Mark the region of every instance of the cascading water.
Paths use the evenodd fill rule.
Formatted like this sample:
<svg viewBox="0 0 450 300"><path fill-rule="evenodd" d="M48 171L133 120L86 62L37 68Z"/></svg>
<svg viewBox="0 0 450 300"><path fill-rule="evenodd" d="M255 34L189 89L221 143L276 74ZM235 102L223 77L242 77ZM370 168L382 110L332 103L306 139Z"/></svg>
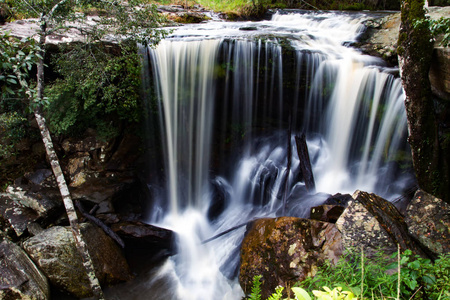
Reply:
<svg viewBox="0 0 450 300"><path fill-rule="evenodd" d="M345 45L355 41L363 28L362 21L369 17L362 14L302 13L275 14L271 21L237 23L217 22L181 27L154 49L145 49L148 68L146 78L153 78L154 103L153 110L157 112L164 163L155 169L163 169L163 173L151 178L164 178L163 183L156 180L148 183L154 197L147 222L175 230L178 235L178 254L170 258L151 281L156 285L160 277L167 277L171 283L170 292L152 299L239 299L243 296L236 279L239 262L239 247L244 231L243 227L204 244L204 240L256 217L278 215L281 210L283 193L287 194L289 215L305 217L310 207L324 200L324 193L352 192L357 188L389 197L399 194L405 186L402 180L410 179L412 175L399 175L394 156L406 149L406 123L400 81L392 75L393 71L384 67L381 60L365 55ZM319 196L308 195L301 180L298 158L294 154L286 186L283 182L287 167L288 140L301 131L306 133Z"/></svg>

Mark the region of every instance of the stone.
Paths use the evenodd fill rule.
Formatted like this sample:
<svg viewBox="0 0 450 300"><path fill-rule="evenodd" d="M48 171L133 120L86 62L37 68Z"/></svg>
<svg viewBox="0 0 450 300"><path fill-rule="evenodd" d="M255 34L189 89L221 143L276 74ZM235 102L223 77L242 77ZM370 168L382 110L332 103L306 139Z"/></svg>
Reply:
<svg viewBox="0 0 450 300"><path fill-rule="evenodd" d="M403 217L394 205L390 202L374 194L357 190L352 196L353 200L348 205L336 223L336 225L342 234L344 247L349 251L362 248L366 256L370 258L381 251L388 255L392 254L398 250L397 245L403 250L409 249L415 254L425 257L431 257L429 252L425 249L413 238L409 235L407 225Z"/></svg>
<svg viewBox="0 0 450 300"><path fill-rule="evenodd" d="M326 222L335 223L339 218L343 212L345 208L343 206L337 205L320 205L322 206L311 207L310 219Z"/></svg>
<svg viewBox="0 0 450 300"><path fill-rule="evenodd" d="M270 218L258 219L250 224L241 248L241 263L239 281L245 293L250 293L254 276L262 275L262 298L266 299L279 285L286 287L304 279L308 276L313 276L317 272L318 266L326 261L336 263L342 254L341 235L334 224L312 220L292 217L283 217L279 218Z"/></svg>
<svg viewBox="0 0 450 300"><path fill-rule="evenodd" d="M342 236L342 243L344 248L348 251L355 249L360 250L362 247L366 256L370 258L377 254L382 248L386 253L391 254L397 251L397 246L386 231L380 224L376 218L370 213L365 206L356 199L349 202L347 207L337 221L336 225ZM355 199L357 195L355 191Z"/></svg>
<svg viewBox="0 0 450 300"><path fill-rule="evenodd" d="M422 190L418 190L407 208L405 220L408 226L409 233L436 254L444 254L450 252L450 205L442 200L431 195Z"/></svg>
<svg viewBox="0 0 450 300"><path fill-rule="evenodd" d="M62 209L62 201L60 201L55 197L60 197L58 194L54 193L54 190L40 187L40 186L31 185L27 186L9 186L6 191L6 193L0 193L0 214L9 224L14 230L16 235L20 237L25 233L30 223L37 222L41 224L46 224L51 222L51 219L60 213Z"/></svg>
<svg viewBox="0 0 450 300"><path fill-rule="evenodd" d="M122 221L112 225L111 229L119 235L125 242L127 248L131 247L136 248L145 248L149 251L162 250L166 250L169 255L175 253L176 249L175 240L176 240L175 233L170 230L137 221Z"/></svg>
<svg viewBox="0 0 450 300"><path fill-rule="evenodd" d="M29 224L34 222L38 220L39 216L36 212L29 208L24 207L20 205L16 202L11 199L8 194L2 193L0 195L0 215L1 219L5 220L8 226L9 226L13 229L16 236L19 237L23 235L26 231Z"/></svg>
<svg viewBox="0 0 450 300"><path fill-rule="evenodd" d="M50 298L50 290L47 278L43 274L35 265L31 259L27 255L20 247L6 239L2 240L0 236L0 299L10 300L19 299L45 300Z"/></svg>
<svg viewBox="0 0 450 300"><path fill-rule="evenodd" d="M433 92L441 98L450 101L450 48L438 47L433 50L433 55L432 62L430 68L429 78L432 85Z"/></svg>
<svg viewBox="0 0 450 300"><path fill-rule="evenodd" d="M74 238L70 227L54 226L31 238L23 242L24 249L47 277L53 286L62 291L67 292L79 298L83 298L91 296L91 290L84 266L83 266L81 257L76 247ZM102 285L110 285L129 280L132 278L129 267L121 251L112 239L108 236L98 227L89 223L83 223L81 226L82 233L88 247L90 255L93 261L96 275Z"/></svg>

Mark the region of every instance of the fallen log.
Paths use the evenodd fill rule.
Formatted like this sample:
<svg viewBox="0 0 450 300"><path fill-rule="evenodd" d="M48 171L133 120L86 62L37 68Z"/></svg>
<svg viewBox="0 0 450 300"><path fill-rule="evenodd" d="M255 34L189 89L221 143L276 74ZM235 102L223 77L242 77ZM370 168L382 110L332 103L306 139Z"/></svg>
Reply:
<svg viewBox="0 0 450 300"><path fill-rule="evenodd" d="M309 193L314 193L316 188L315 187L315 182L314 178L311 164L305 135L303 132L300 136L295 136L295 140L296 142L298 155L299 157L301 170L303 175L306 188Z"/></svg>
<svg viewBox="0 0 450 300"><path fill-rule="evenodd" d="M75 200L75 204L78 209L83 216L87 219L91 221L96 225L103 229L105 233L111 237L114 240L123 248L125 247L125 244L121 238L110 228L106 225L100 220L87 212L86 211L79 200Z"/></svg>

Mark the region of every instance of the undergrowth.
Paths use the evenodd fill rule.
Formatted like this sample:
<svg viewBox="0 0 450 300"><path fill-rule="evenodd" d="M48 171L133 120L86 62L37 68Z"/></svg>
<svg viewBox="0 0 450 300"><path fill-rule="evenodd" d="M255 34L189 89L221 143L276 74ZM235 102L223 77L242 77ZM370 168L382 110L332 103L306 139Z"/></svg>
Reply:
<svg viewBox="0 0 450 300"><path fill-rule="evenodd" d="M409 249L400 254L396 253L389 257L381 253L369 259L362 254L349 253L341 258L336 265L326 264L320 267L316 275L296 284L291 290L297 300L324 299L413 299L450 300L450 253L444 254L433 262L429 259L422 258L413 254ZM254 288L249 300L261 300L261 276L256 276L253 282ZM278 287L274 293L267 300L287 299L282 297L283 287Z"/></svg>

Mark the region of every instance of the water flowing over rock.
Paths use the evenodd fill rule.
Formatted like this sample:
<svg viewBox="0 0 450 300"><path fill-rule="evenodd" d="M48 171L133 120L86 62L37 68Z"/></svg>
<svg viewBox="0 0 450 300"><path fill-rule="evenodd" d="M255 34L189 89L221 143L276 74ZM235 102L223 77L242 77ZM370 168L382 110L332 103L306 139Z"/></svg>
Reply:
<svg viewBox="0 0 450 300"><path fill-rule="evenodd" d="M252 223L242 244L241 253L241 264L239 280L242 288L246 293L250 292L254 276L261 275L263 284L262 299L267 298L277 286L291 286L295 283L315 274L319 265L326 260L336 263L342 253L341 235L334 224L305 219L290 217L282 217L274 219L259 219Z"/></svg>
<svg viewBox="0 0 450 300"><path fill-rule="evenodd" d="M92 293L86 273L82 263L82 259L77 250L73 236L69 227L55 226L25 241L23 244L25 250L39 267L53 285L59 289L80 298L89 297ZM118 247L102 230L95 226L88 223L83 223L81 228L94 264L96 275L100 282L105 285L114 284L131 279L131 274L127 263Z"/></svg>
<svg viewBox="0 0 450 300"><path fill-rule="evenodd" d="M50 289L47 279L23 250L18 246L6 239L0 238L0 299L15 300L23 299L38 300L45 300L50 298Z"/></svg>
<svg viewBox="0 0 450 300"><path fill-rule="evenodd" d="M407 208L407 215L404 221L407 223L410 234L436 254L442 254L450 252L450 205L443 201L421 190L418 190Z"/></svg>

